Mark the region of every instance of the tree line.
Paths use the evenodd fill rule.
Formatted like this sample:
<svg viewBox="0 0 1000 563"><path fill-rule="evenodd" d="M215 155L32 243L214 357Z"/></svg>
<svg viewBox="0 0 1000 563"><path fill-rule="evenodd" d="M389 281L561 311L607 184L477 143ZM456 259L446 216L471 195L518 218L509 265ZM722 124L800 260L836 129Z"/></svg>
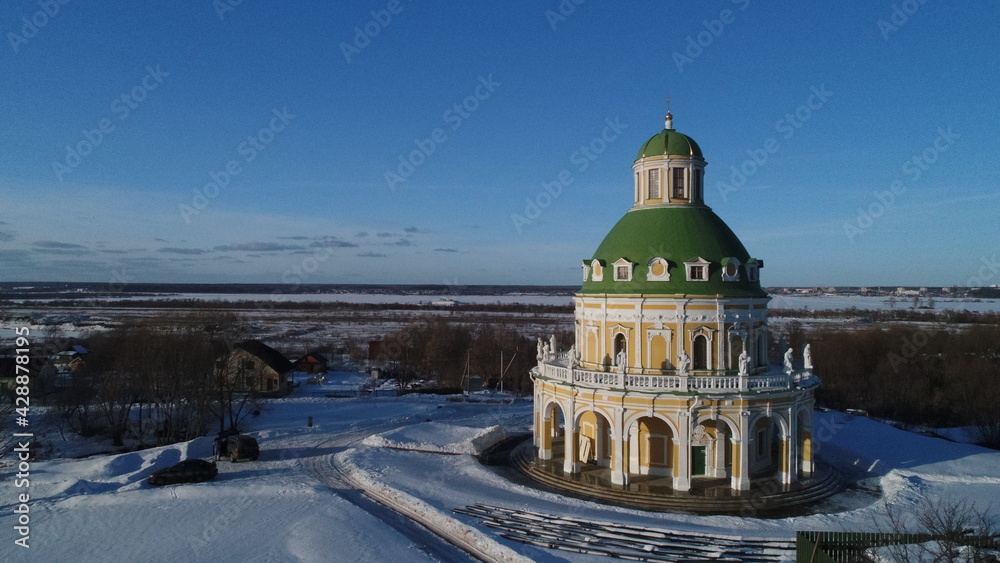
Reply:
<svg viewBox="0 0 1000 563"><path fill-rule="evenodd" d="M777 336L798 351L807 340L811 345L816 372L824 384L815 391L818 404L839 410L856 409L867 411L870 415L907 424L937 427L979 426L977 440L992 447L1000 447L1000 345L1000 325L979 325L963 326L941 323L913 326L870 327L851 331L834 328L804 330L801 324L793 321Z"/></svg>
<svg viewBox="0 0 1000 563"><path fill-rule="evenodd" d="M539 334L536 339L523 335L523 329L504 322L485 324L466 324L452 323L445 319L428 317L421 319L382 339L376 362L385 366L389 375L405 383L417 379L433 378L446 387L463 388L466 375L479 375L492 386L498 387L502 384L504 390L520 394L532 394L532 387L529 372L537 363L537 338L548 339L548 335ZM562 331L556 334L561 350L566 351L573 343L573 332Z"/></svg>
<svg viewBox="0 0 1000 563"><path fill-rule="evenodd" d="M126 439L135 440L139 446L163 445L202 436L212 429L240 428L247 416L258 409L259 389L247 385L263 367L249 367L224 360L245 337L237 317L217 313L210 316L194 315L149 319L124 325L108 332L95 334L79 342L90 350L82 366L70 374L67 381L57 382L52 368L33 379L33 395L44 398L72 429L84 436L105 435L116 446L124 445Z"/></svg>

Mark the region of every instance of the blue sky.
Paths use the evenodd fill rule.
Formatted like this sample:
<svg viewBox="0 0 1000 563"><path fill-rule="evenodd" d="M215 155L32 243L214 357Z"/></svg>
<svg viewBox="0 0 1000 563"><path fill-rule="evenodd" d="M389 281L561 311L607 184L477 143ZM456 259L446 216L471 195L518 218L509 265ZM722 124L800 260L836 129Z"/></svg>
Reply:
<svg viewBox="0 0 1000 563"><path fill-rule="evenodd" d="M758 0L683 2L536 1L276 3L257 0L176 2L74 2L11 0L0 5L0 82L0 281L576 284L580 265L632 203L631 165L640 144L660 130L669 94L676 128L698 140L707 159L706 201L766 264L761 280L768 285L973 285L998 283L998 140L1000 43L994 38L1000 5L929 0L766 4Z"/></svg>

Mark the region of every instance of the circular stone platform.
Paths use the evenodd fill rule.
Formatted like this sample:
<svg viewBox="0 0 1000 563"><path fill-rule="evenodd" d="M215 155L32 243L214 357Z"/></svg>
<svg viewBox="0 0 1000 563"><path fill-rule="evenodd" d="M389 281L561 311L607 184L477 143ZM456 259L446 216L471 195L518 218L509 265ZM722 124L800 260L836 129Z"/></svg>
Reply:
<svg viewBox="0 0 1000 563"><path fill-rule="evenodd" d="M674 491L669 477L631 475L627 485L618 485L611 482L610 469L591 464L586 464L578 474L564 474L561 461L538 460L531 440L525 439L510 452L510 463L525 475L538 483L561 491L569 496L610 504L653 511L690 513L708 515L737 515L747 517L779 518L811 513L810 507L842 490L846 483L838 471L822 462L817 463L813 477L790 485L783 485L772 479L755 479L749 491L736 491L731 488L728 479L699 478L693 479L691 491Z"/></svg>

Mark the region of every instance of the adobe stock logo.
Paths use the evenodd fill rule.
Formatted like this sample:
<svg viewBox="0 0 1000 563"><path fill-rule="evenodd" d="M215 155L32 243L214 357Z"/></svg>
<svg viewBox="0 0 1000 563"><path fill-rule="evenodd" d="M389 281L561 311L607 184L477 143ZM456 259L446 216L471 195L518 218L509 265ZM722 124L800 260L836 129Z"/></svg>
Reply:
<svg viewBox="0 0 1000 563"><path fill-rule="evenodd" d="M759 171L768 164L772 155L778 152L782 145L775 137L769 137L764 139L758 148L750 148L745 151L748 157L737 166L731 166L728 182L722 181L717 182L716 187L723 201L728 201L728 194L738 191ZM810 87L810 93L805 102L784 116L775 123L775 132L781 134L784 139L789 140L813 117L814 113L821 109L835 94L824 85Z"/></svg>
<svg viewBox="0 0 1000 563"><path fill-rule="evenodd" d="M888 42L890 34L895 32L908 23L911 17L915 15L919 10L921 6L927 2L927 0L904 0L897 4L893 4L892 11L887 19L878 19L877 26L884 40Z"/></svg>
<svg viewBox="0 0 1000 563"><path fill-rule="evenodd" d="M61 161L56 160L51 163L52 170L59 182L64 182L65 176L78 168L116 129L116 124L107 116L96 121L93 128L85 128L81 130L80 139L74 143L65 145L65 155ZM139 83L110 102L110 113L122 123L146 100L150 93L158 88L170 74L162 69L160 65L153 66L147 65L145 74Z"/></svg>
<svg viewBox="0 0 1000 563"><path fill-rule="evenodd" d="M39 32L49 24L52 19L62 13L61 7L66 5L72 0L40 0L37 5L40 9L30 16L25 16L20 19L21 26L18 33L13 31L7 33L8 39L15 54L18 53L22 45L26 45L29 41L37 36Z"/></svg>
<svg viewBox="0 0 1000 563"><path fill-rule="evenodd" d="M392 23L394 16L398 15L405 9L400 0L389 0L384 9L370 12L372 18L363 25L354 27L354 35L351 42L341 42L339 47L348 65L352 62L352 58L360 54Z"/></svg>
<svg viewBox="0 0 1000 563"><path fill-rule="evenodd" d="M414 149L404 150L397 158L398 164L393 168L386 170L383 175L388 189L394 193L399 185L403 184L449 139L449 135L443 127L436 127L423 139L417 138L413 140ZM476 84L469 95L444 110L442 120L449 125L452 132L456 131L480 108L482 103L491 98L502 83L495 80L492 73L485 76L479 76Z"/></svg>
<svg viewBox="0 0 1000 563"><path fill-rule="evenodd" d="M679 74L682 73L685 65L689 65L702 55L705 50L715 43L723 34L727 26L731 25L736 22L737 14L732 10L727 8L720 11L718 19L708 20L703 20L702 24L704 28L696 33L687 36L684 52L674 51L671 56ZM744 11L750 6L750 0L731 0L731 4L736 4L740 11Z"/></svg>
<svg viewBox="0 0 1000 563"><path fill-rule="evenodd" d="M542 189L537 192L534 198L525 198L526 205L522 214L512 213L510 217L513 225L519 234L523 234L523 228L539 218L544 210L551 206L562 193L564 188L569 186L576 180L573 173L569 168L565 168L556 175L556 179L542 183ZM598 157L606 151L609 145L615 142L629 125L621 123L619 117L612 119L607 117L604 121L605 125L600 134L591 139L588 143L582 144L569 157L569 162L574 165L578 173L585 172Z"/></svg>
<svg viewBox="0 0 1000 563"><path fill-rule="evenodd" d="M236 152L243 160L230 159L217 171L210 171L208 175L211 181L200 188L194 189L190 205L181 202L178 207L179 213L186 224L191 225L193 217L198 216L209 204L229 187L231 182L242 174L245 170L244 165L248 165L258 158L275 139L278 134L284 131L296 117L286 107L280 110L276 108L272 109L270 120L254 134L249 135L234 148Z"/></svg>
<svg viewBox="0 0 1000 563"><path fill-rule="evenodd" d="M842 226L848 239L853 242L856 237L862 234L874 224L876 220L887 214L894 206L897 196L903 195L907 190L906 182L900 177L890 183L888 190L874 192L874 200L865 208L859 207L856 219L847 221ZM939 158L941 153L948 151L960 136L950 126L946 129L938 127L937 131L938 135L932 143L920 152L906 160L902 166L902 173L912 182L919 180L922 176Z"/></svg>

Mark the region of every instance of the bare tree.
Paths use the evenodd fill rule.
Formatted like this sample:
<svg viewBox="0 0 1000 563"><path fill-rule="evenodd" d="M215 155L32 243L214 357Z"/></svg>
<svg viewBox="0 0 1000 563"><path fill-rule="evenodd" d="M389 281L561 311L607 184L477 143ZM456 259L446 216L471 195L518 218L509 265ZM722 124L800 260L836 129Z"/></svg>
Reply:
<svg viewBox="0 0 1000 563"><path fill-rule="evenodd" d="M896 534L916 534L919 541L915 543L901 543L883 547L879 550L895 563L909 563L920 561L977 563L996 561L997 551L983 546L998 537L998 518L989 506L982 508L964 499L934 497L924 499L921 503L908 510L901 509L886 501L884 519L877 523L878 531Z"/></svg>

